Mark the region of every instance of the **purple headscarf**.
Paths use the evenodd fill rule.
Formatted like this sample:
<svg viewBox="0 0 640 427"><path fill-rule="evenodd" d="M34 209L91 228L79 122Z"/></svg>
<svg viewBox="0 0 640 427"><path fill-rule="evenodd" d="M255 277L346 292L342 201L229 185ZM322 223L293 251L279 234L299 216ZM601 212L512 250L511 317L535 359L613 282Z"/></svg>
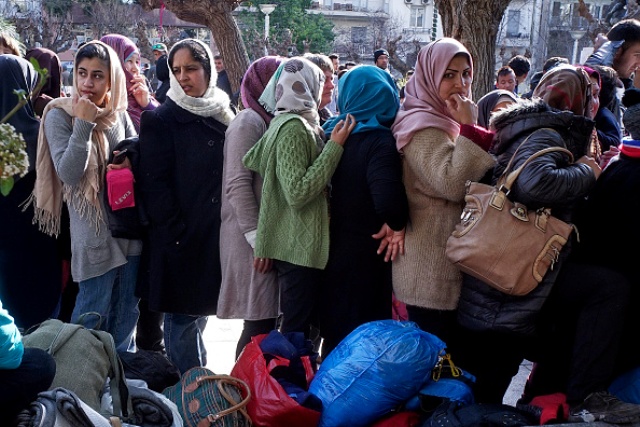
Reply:
<svg viewBox="0 0 640 427"><path fill-rule="evenodd" d="M125 36L118 34L107 34L99 40L111 47L116 52L125 75L126 86L127 88L128 106L127 110L132 121L139 132L140 121L141 115L143 110L135 98L132 92L132 88L133 84L131 82L134 76L126 69L125 64L128 58L135 53L140 53L139 50L134 42Z"/></svg>
<svg viewBox="0 0 640 427"><path fill-rule="evenodd" d="M251 64L244 75L241 86L241 98L244 108L250 108L258 113L264 119L267 126L274 116L267 112L264 108L258 101L264 90L267 84L279 66L287 58L276 56L266 56L258 59Z"/></svg>

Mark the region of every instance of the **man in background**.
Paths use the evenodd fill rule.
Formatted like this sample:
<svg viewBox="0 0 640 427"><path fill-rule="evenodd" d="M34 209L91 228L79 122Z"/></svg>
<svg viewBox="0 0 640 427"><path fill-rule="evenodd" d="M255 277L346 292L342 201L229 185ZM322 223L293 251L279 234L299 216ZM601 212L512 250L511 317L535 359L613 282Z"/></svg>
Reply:
<svg viewBox="0 0 640 427"><path fill-rule="evenodd" d="M515 94L527 92L526 86L523 86L527 78L531 68L531 63L529 59L522 55L516 55L510 59L507 65L512 68L515 73L516 78L517 82L515 90Z"/></svg>
<svg viewBox="0 0 640 427"><path fill-rule="evenodd" d="M383 49L379 49L374 52L374 61L376 66L388 72L390 72L389 65L389 55L387 50Z"/></svg>
<svg viewBox="0 0 640 427"><path fill-rule="evenodd" d="M237 106L238 94L234 94L225 68L223 60L221 55L214 55L214 62L217 74L216 86L226 92L228 95L234 108Z"/></svg>

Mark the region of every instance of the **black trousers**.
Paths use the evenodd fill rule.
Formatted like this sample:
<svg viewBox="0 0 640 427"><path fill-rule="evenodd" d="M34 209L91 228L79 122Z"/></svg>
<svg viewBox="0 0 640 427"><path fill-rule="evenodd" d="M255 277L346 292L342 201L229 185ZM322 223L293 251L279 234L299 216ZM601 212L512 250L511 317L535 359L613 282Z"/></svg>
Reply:
<svg viewBox="0 0 640 427"><path fill-rule="evenodd" d="M290 332L303 332L308 339L310 336L311 326L317 324L315 317L315 305L319 296L319 290L321 285L323 270L295 265L284 261L276 260L274 264L277 271L280 290L280 306L282 315L281 318L280 330L283 334Z"/></svg>
<svg viewBox="0 0 640 427"><path fill-rule="evenodd" d="M21 411L28 408L29 404L36 399L38 393L48 390L52 383L56 372L56 366L53 357L43 350L36 348L25 348L22 363L15 369L0 369L0 425L5 426L15 425L14 418Z"/></svg>
<svg viewBox="0 0 640 427"><path fill-rule="evenodd" d="M582 402L590 393L607 389L617 371L616 366L630 298L630 285L626 277L619 273L606 267L577 262L571 260L565 264L543 309L540 328L540 345L538 346L534 369L525 390L526 395L531 396L561 392L566 392L568 403L575 404Z"/></svg>
<svg viewBox="0 0 640 427"><path fill-rule="evenodd" d="M252 337L263 334L267 334L276 328L277 318L267 318L269 319L253 320L244 320L243 324L243 328L237 344L236 353L236 360L246 345L250 342Z"/></svg>

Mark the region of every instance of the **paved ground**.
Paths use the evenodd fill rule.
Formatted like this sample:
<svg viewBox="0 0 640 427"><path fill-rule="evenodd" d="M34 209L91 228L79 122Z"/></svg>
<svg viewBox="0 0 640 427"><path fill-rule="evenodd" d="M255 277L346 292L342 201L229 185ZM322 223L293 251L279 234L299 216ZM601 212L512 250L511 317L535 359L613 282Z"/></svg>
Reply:
<svg viewBox="0 0 640 427"><path fill-rule="evenodd" d="M205 330L204 339L208 354L208 362L207 367L217 374L229 374L235 363L235 352L237 341L242 329L242 320L231 320L219 319L214 316L209 318L208 324ZM519 372L513 380L504 398L504 403L511 405L515 405L521 394L527 377L531 370L531 363L525 360L520 368ZM573 427L586 426L595 427L600 426L605 427L611 425L602 423L582 423L578 424L557 424L556 427Z"/></svg>

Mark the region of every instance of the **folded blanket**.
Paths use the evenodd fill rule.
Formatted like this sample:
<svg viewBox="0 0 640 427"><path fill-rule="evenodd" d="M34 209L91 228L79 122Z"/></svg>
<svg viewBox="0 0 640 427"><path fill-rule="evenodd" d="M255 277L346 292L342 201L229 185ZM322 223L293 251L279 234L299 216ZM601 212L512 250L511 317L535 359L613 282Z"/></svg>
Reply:
<svg viewBox="0 0 640 427"><path fill-rule="evenodd" d="M75 393L66 389L58 387L48 391L39 393L38 398L32 403L29 408L21 413L18 417L18 427L53 427L57 426L80 427L110 427L109 421L82 401Z"/></svg>
<svg viewBox="0 0 640 427"><path fill-rule="evenodd" d="M135 387L129 386L129 390L135 417L135 424L144 427L172 427L174 418L170 407L153 391L147 388Z"/></svg>

